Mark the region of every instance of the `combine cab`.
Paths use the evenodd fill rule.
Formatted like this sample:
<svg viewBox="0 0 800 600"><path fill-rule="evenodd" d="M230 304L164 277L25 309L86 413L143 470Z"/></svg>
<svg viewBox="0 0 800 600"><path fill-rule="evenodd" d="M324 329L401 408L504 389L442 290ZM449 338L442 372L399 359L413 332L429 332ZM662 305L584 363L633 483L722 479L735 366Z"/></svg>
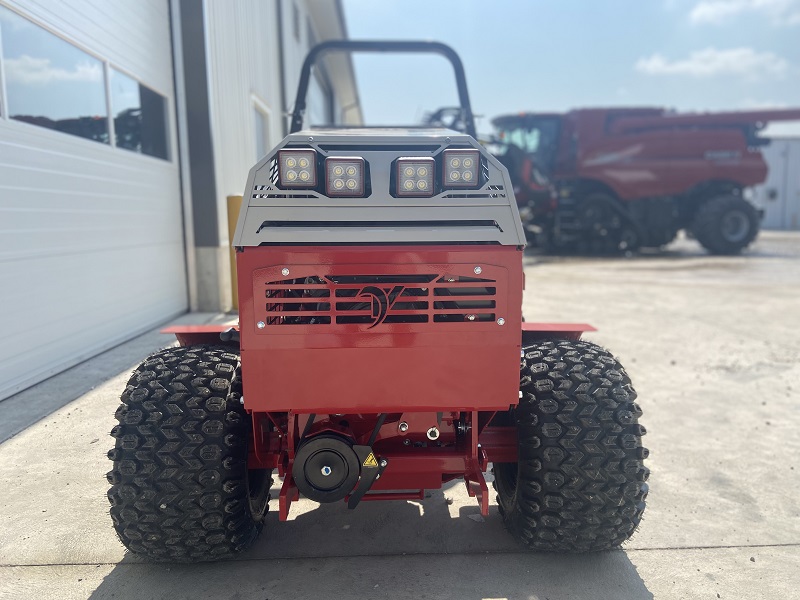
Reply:
<svg viewBox="0 0 800 600"><path fill-rule="evenodd" d="M511 173L528 236L552 247L604 253L662 246L672 241L681 229L688 231L711 253L736 254L756 239L760 223L759 211L745 198L745 190L766 180L767 166L759 149L770 141L757 135L769 121L800 119L800 109L698 114L678 114L651 108L580 109L563 114L523 114L498 117L492 121L499 133L500 149L498 156Z"/></svg>
<svg viewBox="0 0 800 600"><path fill-rule="evenodd" d="M524 235L507 170L477 142L461 61L449 47L436 43L335 41L314 47L304 63L290 134L251 169L235 237L240 305L238 328L173 328L180 345L151 355L134 373L122 395L109 476L112 520L121 540L131 551L153 560L195 561L226 557L248 547L263 527L274 475L282 479L277 505L282 522L300 495L319 503L342 502L342 509L355 509L363 501L424 500L426 491L460 478L487 517L491 497L484 474L492 468L500 512L509 531L531 550L582 552L615 548L631 535L641 519L647 490L639 406L628 375L609 352L579 338L589 325L522 323ZM301 129L311 66L322 55L333 52L431 52L447 57L455 70L466 133L441 128Z"/></svg>

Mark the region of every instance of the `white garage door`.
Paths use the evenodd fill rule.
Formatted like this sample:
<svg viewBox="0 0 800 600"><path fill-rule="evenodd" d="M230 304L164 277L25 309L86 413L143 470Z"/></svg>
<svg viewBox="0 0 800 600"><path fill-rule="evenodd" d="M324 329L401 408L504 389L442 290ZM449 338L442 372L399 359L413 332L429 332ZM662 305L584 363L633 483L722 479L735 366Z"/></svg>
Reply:
<svg viewBox="0 0 800 600"><path fill-rule="evenodd" d="M168 1L122 0L0 1L0 61L2 77L0 119L0 401L7 396L187 310L187 302L177 148L175 142L173 74Z"/></svg>

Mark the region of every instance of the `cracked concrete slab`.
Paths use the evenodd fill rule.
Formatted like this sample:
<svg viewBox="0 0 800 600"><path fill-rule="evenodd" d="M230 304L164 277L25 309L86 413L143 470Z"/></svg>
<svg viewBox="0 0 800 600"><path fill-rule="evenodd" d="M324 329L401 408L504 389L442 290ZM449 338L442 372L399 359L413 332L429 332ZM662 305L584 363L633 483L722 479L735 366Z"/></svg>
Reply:
<svg viewBox="0 0 800 600"><path fill-rule="evenodd" d="M293 506L290 522L278 523L274 505L264 532L253 548L235 561L191 566L144 564L124 552L111 527L105 495L113 414L129 372L147 353L170 342L153 332L115 349L0 404L0 424L15 423L16 433L0 447L0 598L331 598L391 598L398 597L486 599L633 598L797 598L800 585L800 350L800 234L765 232L752 250L742 257L708 257L691 242L678 241L665 253L628 259L606 259L526 257L525 313L528 320L590 322L600 330L587 337L610 348L627 367L639 392L652 472L647 510L640 529L622 551L579 556L522 553L504 530L494 504L487 519L471 520L479 511L460 483L453 483L418 502L365 503L352 513L339 504L322 506L303 500ZM186 316L203 322L211 316Z"/></svg>

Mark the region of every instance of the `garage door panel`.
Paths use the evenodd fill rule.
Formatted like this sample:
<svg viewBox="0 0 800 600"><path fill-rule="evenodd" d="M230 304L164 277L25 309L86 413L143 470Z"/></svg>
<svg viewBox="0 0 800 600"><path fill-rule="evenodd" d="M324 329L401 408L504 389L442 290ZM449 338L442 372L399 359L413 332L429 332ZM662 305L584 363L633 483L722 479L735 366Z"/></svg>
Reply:
<svg viewBox="0 0 800 600"><path fill-rule="evenodd" d="M0 318L4 344L0 345L0 399L169 319L188 308L181 194L177 154L172 148L171 160L163 160L30 124L0 119ZM173 77L168 3L157 0L122 0L112 3L89 0L66 0L58 3L24 0L11 4L20 13L155 90L167 98L168 139L174 140Z"/></svg>
<svg viewBox="0 0 800 600"><path fill-rule="evenodd" d="M24 315L25 319L10 319L4 325L3 359L0 363L0 377L7 394L17 391L22 383L29 385L38 374L55 372L168 319L184 311L186 306L185 276L182 266L173 262L173 269L161 267L165 258L182 251L179 245L156 246L103 254L87 255L77 262L68 256L31 262L30 270L37 275L16 279L25 285L15 286L13 293L4 293L0 299L0 315ZM0 265L0 280L9 281L11 264Z"/></svg>

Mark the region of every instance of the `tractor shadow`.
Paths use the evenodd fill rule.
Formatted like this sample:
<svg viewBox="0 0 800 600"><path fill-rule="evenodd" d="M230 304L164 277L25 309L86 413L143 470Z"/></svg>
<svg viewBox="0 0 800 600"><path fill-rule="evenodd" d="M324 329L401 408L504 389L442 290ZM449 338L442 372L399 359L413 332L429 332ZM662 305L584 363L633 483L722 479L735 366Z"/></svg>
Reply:
<svg viewBox="0 0 800 600"><path fill-rule="evenodd" d="M107 575L90 598L178 598L258 599L405 598L480 600L487 598L526 600L566 598L653 598L624 550L584 555L543 554L523 552L505 530L495 504L490 507L490 516L482 518L474 499L468 498L460 481L430 493L423 501L364 502L352 512L341 503L317 505L304 500L292 506L293 519L279 524L275 500L262 535L251 550L232 561L191 565L154 565L141 563L128 556Z"/></svg>

